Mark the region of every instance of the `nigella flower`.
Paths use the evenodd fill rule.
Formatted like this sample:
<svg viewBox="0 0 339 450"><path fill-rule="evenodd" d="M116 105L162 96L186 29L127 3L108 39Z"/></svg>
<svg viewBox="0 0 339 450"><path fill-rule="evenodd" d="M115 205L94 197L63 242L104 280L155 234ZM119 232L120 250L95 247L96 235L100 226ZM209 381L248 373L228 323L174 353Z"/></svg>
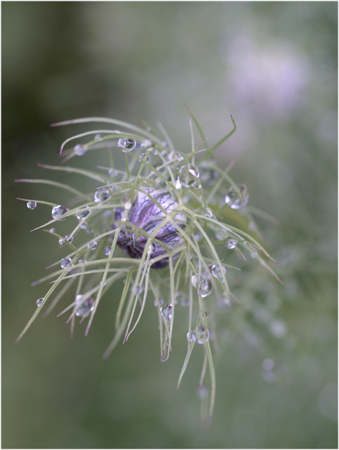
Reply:
<svg viewBox="0 0 339 450"><path fill-rule="evenodd" d="M208 418L211 418L215 399L216 385L212 354L212 349L218 349L216 323L213 312L224 308L231 309L233 298L232 286L234 265L227 262L235 252L243 261L246 253L275 275L267 263L271 257L257 240L256 226L252 215L259 210L248 208L249 195L246 186L234 183L228 173L233 163L224 171L215 163L214 152L236 129L235 122L232 131L214 145L206 148L195 147L192 129L192 151L184 153L176 149L164 129L160 125L161 137L130 124L112 119L92 118L61 123L57 125L101 121L127 130L96 130L83 133L68 139L62 144L63 162L79 156L85 158L89 151L109 150L108 164L97 168L103 172L67 166L40 166L49 170L63 170L69 175L80 174L93 184L92 193L84 193L72 186L47 180L16 180L48 184L61 187L71 195L66 205L31 199L24 199L29 210L48 205L53 207L48 215L51 220L35 229L45 228L60 250L60 259L47 268L57 267L54 272L33 283L34 287L47 280L51 281L49 290L36 301L36 311L18 338L23 336L46 303L50 301L45 316L62 300L70 302L58 315L68 312L72 335L76 320L89 320L84 334L88 333L101 299L117 281L124 282L120 299L116 297L120 289L114 290L110 298L118 304L113 338L103 357L108 357L122 338L126 342L142 317L146 302L154 304L158 311L161 361L166 361L171 353L175 316L182 314L188 318L187 329L182 335L188 346L187 352L178 383L178 389L195 345L204 347L204 361L200 382L200 391L209 396ZM123 153L125 166L115 165L114 152ZM202 385L208 364L210 375L210 390ZM195 117L189 112L200 134L203 143L207 142L201 127ZM70 226L66 234L59 234L60 221ZM70 301L66 293L72 284L76 289ZM244 227L240 229L226 223L228 218ZM71 140L77 140L75 147L63 151ZM93 134L90 142L78 142Z"/></svg>
<svg viewBox="0 0 339 450"><path fill-rule="evenodd" d="M150 258L153 259L165 254L167 252L166 248L172 250L183 244L184 240L178 233L178 229L169 221L163 227L161 224L167 216L178 206L169 192L152 190L148 189L138 193L137 197L130 209L127 216L126 221L134 225L139 229L145 232L149 236L156 230L155 239L160 242L153 242L151 246L151 253ZM126 250L131 258L141 258L143 254L148 237L138 233L137 229L127 225L122 225L117 242L119 246ZM184 228L186 221L186 216L181 213L177 213L173 219L179 228ZM154 263L151 267L155 269L165 267L168 263L168 258L163 258ZM122 208L115 212L115 221L114 228L120 222L124 214L125 210Z"/></svg>

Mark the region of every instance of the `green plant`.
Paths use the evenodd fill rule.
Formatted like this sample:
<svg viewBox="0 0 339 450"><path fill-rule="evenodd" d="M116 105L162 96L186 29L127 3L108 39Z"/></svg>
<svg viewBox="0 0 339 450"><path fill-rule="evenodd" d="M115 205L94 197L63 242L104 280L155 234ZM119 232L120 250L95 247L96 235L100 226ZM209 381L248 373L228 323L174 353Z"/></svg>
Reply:
<svg viewBox="0 0 339 450"><path fill-rule="evenodd" d="M41 183L60 187L71 193L70 207L26 198L28 209L34 209L39 203L52 207L52 220L37 228L50 233L57 238L60 246L69 248L69 254L49 267L60 265L58 269L33 284L53 281L44 298L37 299L37 309L17 340L23 336L47 302L53 298L45 314L49 313L71 287L75 286L75 298L60 314L68 312L72 336L77 316L82 321L88 318L85 334L89 331L101 298L117 280L125 280L115 319L115 334L103 357L108 357L121 339L126 342L141 318L147 300L153 301L158 311L160 335L161 361L166 361L171 353L174 321L177 314L188 314L187 333L188 350L178 381L178 389L195 345L201 345L205 351L199 390L201 398L209 395L207 418L211 420L215 399L216 385L211 342L217 350L217 332L213 313L215 309L229 308L234 298L228 283L228 275L238 268L223 262L219 255L220 251L235 252L242 258L248 253L276 276L267 262L271 257L255 237L256 231L245 232L244 228L254 223L252 214L261 212L247 206L249 197L246 186L236 184L229 176L233 161L226 170L221 170L215 163L214 151L236 131L236 125L232 117L233 129L215 145L209 146L199 123L189 110L192 144L190 152L182 153L175 148L163 127L158 125L165 141L160 140L146 123L146 130L120 121L101 118L81 119L59 123L54 125L101 122L120 127L127 131L96 130L83 133L66 140L60 147L64 162L92 151L109 150L109 165L98 167L101 172L66 166L40 166L46 169L66 171L70 174L80 174L95 182L96 189L89 195L63 184L48 180L16 180L31 183ZM62 220L76 218L76 225L70 225L69 235L61 236L54 227L46 230L46 226L55 226ZM125 154L125 171L115 167L114 154L116 148ZM194 142L193 121L199 132L203 143L196 147ZM210 375L210 391L203 384L208 366ZM75 139L78 143L72 148L64 151L66 145ZM239 228L227 223L228 219L239 224ZM92 136L91 141L79 143Z"/></svg>

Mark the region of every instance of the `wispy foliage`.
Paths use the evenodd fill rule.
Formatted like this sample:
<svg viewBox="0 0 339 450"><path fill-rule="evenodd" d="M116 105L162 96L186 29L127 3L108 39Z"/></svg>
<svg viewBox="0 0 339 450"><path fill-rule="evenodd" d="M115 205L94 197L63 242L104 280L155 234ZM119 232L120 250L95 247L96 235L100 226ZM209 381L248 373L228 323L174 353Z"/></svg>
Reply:
<svg viewBox="0 0 339 450"><path fill-rule="evenodd" d="M90 194L81 192L68 185L46 179L18 181L51 185L67 190L70 196L68 206L31 199L19 199L26 201L28 209L35 209L39 204L51 207L52 220L36 228L52 234L61 246L69 248L69 253L50 267L53 272L34 283L50 282L50 287L43 298L37 299L37 309L18 338L23 336L42 309L46 308L45 315L52 310L71 287L75 287L75 296L69 305L58 315L67 314L73 336L76 318L87 320L86 335L89 331L101 299L116 281L123 280L124 284L116 313L113 337L104 354L106 359L120 341L126 342L141 318L147 301L153 301L158 310L161 361L167 361L172 350L175 316L185 314L187 318L187 353L177 385L178 389L195 345L203 346L204 359L199 388L201 398L210 396L206 419L211 420L215 400L216 384L211 345L217 350L217 333L214 315L215 308L229 308L234 298L228 280L235 268L227 263L219 253L235 252L243 259L250 255L276 276L267 262L272 259L259 241L258 233L244 231L226 222L230 212L243 224L254 224L252 214L262 214L256 209L248 207L249 196L246 186L235 183L228 174L234 162L224 171L215 163L214 151L236 131L236 125L232 117L233 128L223 139L211 146L207 145L204 133L196 118L189 110L192 142L191 150L186 154L176 149L163 127L159 123L160 139L146 124L144 129L116 120L101 118L81 119L55 124L55 126L82 123L103 122L125 130L100 129L79 134L68 139L62 144L60 152L63 164L75 157L109 149L108 165L89 170L64 165L58 166L40 165L47 170L67 172L71 180L73 174L80 174L96 183L96 189ZM125 152L125 166L124 171L114 165L115 152ZM56 231L59 221L69 219L69 233L63 237ZM202 143L196 147L194 140L193 122L201 137ZM209 367L209 389L204 378Z"/></svg>

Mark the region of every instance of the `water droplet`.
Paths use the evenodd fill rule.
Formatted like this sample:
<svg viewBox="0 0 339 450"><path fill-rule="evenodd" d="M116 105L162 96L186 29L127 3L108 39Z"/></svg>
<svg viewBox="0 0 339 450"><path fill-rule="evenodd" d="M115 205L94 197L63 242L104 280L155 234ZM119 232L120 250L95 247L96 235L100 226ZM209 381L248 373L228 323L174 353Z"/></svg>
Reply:
<svg viewBox="0 0 339 450"><path fill-rule="evenodd" d="M204 386L199 386L196 392L196 394L199 399L203 399L207 397L208 395L208 389Z"/></svg>
<svg viewBox="0 0 339 450"><path fill-rule="evenodd" d="M215 235L218 240L225 240L228 236L224 229L220 228L219 228L215 231Z"/></svg>
<svg viewBox="0 0 339 450"><path fill-rule="evenodd" d="M195 342L195 336L194 331L191 331L187 333L187 339L190 343L191 342L194 340Z"/></svg>
<svg viewBox="0 0 339 450"><path fill-rule="evenodd" d="M142 144L142 147L146 149L151 150L155 145L153 141L149 140L145 140Z"/></svg>
<svg viewBox="0 0 339 450"><path fill-rule="evenodd" d="M199 172L197 167L192 164L188 164L181 167L178 172L178 180L181 184L183 186L187 188L191 187L196 188L200 188Z"/></svg>
<svg viewBox="0 0 339 450"><path fill-rule="evenodd" d="M202 181L210 185L214 183L219 176L219 173L210 166L207 162L203 162L199 167L200 177Z"/></svg>
<svg viewBox="0 0 339 450"><path fill-rule="evenodd" d="M27 202L27 208L32 210L36 208L37 206L37 202L31 200Z"/></svg>
<svg viewBox="0 0 339 450"><path fill-rule="evenodd" d="M65 238L66 242L71 243L73 242L73 236L71 235L66 235Z"/></svg>
<svg viewBox="0 0 339 450"><path fill-rule="evenodd" d="M94 200L96 203L105 201L109 199L110 199L111 196L109 190L106 188L98 188L96 191L94 196Z"/></svg>
<svg viewBox="0 0 339 450"><path fill-rule="evenodd" d="M182 155L181 154L177 152L171 151L168 156L168 159L172 161L180 161L184 159Z"/></svg>
<svg viewBox="0 0 339 450"><path fill-rule="evenodd" d="M197 289L198 293L201 297L205 297L209 295L212 291L212 284L209 278L208 279L205 275L199 274L197 275L193 275L191 279L191 280L193 287Z"/></svg>
<svg viewBox="0 0 339 450"><path fill-rule="evenodd" d="M45 298L40 298L36 300L36 304L38 308L42 303L44 299Z"/></svg>
<svg viewBox="0 0 339 450"><path fill-rule="evenodd" d="M287 332L287 327L284 321L280 320L274 320L270 322L269 327L270 332L277 338L282 338Z"/></svg>
<svg viewBox="0 0 339 450"><path fill-rule="evenodd" d="M146 153L141 153L140 156L140 158L143 162L148 163L149 163L150 159L149 155L148 157Z"/></svg>
<svg viewBox="0 0 339 450"><path fill-rule="evenodd" d="M167 324L172 318L172 306L171 304L167 304L163 306L162 306L160 310L162 316Z"/></svg>
<svg viewBox="0 0 339 450"><path fill-rule="evenodd" d="M70 210L66 207L61 205L56 205L58 206L53 207L52 211L52 215L53 219L65 220L65 218L62 219L61 216L62 216L68 212Z"/></svg>
<svg viewBox="0 0 339 450"><path fill-rule="evenodd" d="M56 229L55 228L51 228L50 231L50 233L55 233L56 231Z"/></svg>
<svg viewBox="0 0 339 450"><path fill-rule="evenodd" d="M229 237L226 241L225 246L229 249L234 249L238 243L238 240L230 238Z"/></svg>
<svg viewBox="0 0 339 450"><path fill-rule="evenodd" d="M111 251L112 246L111 248L111 246L108 246L104 248L104 252L106 256L109 256Z"/></svg>
<svg viewBox="0 0 339 450"><path fill-rule="evenodd" d="M169 160L169 154L167 150L163 150L162 152L161 150L161 155L165 160Z"/></svg>
<svg viewBox="0 0 339 450"><path fill-rule="evenodd" d="M70 266L72 262L71 258L67 257L61 260L61 268L64 269L68 267L70 267Z"/></svg>
<svg viewBox="0 0 339 450"><path fill-rule="evenodd" d="M181 299L180 302L181 306L185 307L189 306L190 302L189 297L185 295L181 295Z"/></svg>
<svg viewBox="0 0 339 450"><path fill-rule="evenodd" d="M111 178L113 178L117 176L118 174L117 170L113 169L109 169L108 173Z"/></svg>
<svg viewBox="0 0 339 450"><path fill-rule="evenodd" d="M129 152L135 149L137 142L135 139L131 138L120 138L118 141L118 147L120 147L121 148L123 152Z"/></svg>
<svg viewBox="0 0 339 450"><path fill-rule="evenodd" d="M86 146L80 144L76 144L78 145L75 145L74 150L75 151L77 156L81 156L85 154L87 149Z"/></svg>
<svg viewBox="0 0 339 450"><path fill-rule="evenodd" d="M95 250L97 247L97 242L95 241L88 243L87 246L90 250Z"/></svg>
<svg viewBox="0 0 339 450"><path fill-rule="evenodd" d="M159 298L159 305L162 306L163 304L163 299ZM158 304L157 300L154 300L154 306L156 306L157 308Z"/></svg>
<svg viewBox="0 0 339 450"><path fill-rule="evenodd" d="M272 370L274 366L275 363L273 359L268 358L263 361L262 366L264 370Z"/></svg>
<svg viewBox="0 0 339 450"><path fill-rule="evenodd" d="M90 314L94 309L94 299L90 297L89 297L84 300L82 295L77 295L76 298L75 312L76 316L85 317L89 316Z"/></svg>
<svg viewBox="0 0 339 450"><path fill-rule="evenodd" d="M100 134L96 134L94 137L94 140L100 140L101 139L101 135Z"/></svg>
<svg viewBox="0 0 339 450"><path fill-rule="evenodd" d="M178 178L175 183L175 187L177 190L181 189L182 186Z"/></svg>
<svg viewBox="0 0 339 450"><path fill-rule="evenodd" d="M61 246L65 244L65 238L60 238L59 241L59 245Z"/></svg>
<svg viewBox="0 0 339 450"><path fill-rule="evenodd" d="M203 215L207 218L212 218L213 216L212 210L208 207L203 207Z"/></svg>
<svg viewBox="0 0 339 450"><path fill-rule="evenodd" d="M137 285L132 287L132 292L136 295L138 295L142 293L144 288L142 288L144 287L140 284Z"/></svg>
<svg viewBox="0 0 339 450"><path fill-rule="evenodd" d="M78 220L82 220L83 219L89 215L91 211L88 206L84 206L86 207L83 207L76 213L76 217Z"/></svg>
<svg viewBox="0 0 339 450"><path fill-rule="evenodd" d="M165 141L163 141L162 144L163 147L168 147L168 143Z"/></svg>
<svg viewBox="0 0 339 450"><path fill-rule="evenodd" d="M201 325L194 330L194 335L195 339L198 344L202 344L206 343L209 339L210 334L208 329Z"/></svg>
<svg viewBox="0 0 339 450"><path fill-rule="evenodd" d="M201 234L197 234L193 237L195 237L196 242L198 242L202 240L203 239Z"/></svg>
<svg viewBox="0 0 339 450"><path fill-rule="evenodd" d="M220 264L214 264L211 269L212 273L213 276L218 279L223 283L224 282L223 275L224 274L226 274L226 267L223 265L221 265L222 269L222 272L219 265Z"/></svg>
<svg viewBox="0 0 339 450"><path fill-rule="evenodd" d="M249 197L246 186L242 185L238 185L238 190L233 186L231 186L231 187L226 195L225 199L225 203L229 205L232 209L238 209L243 206L244 206L248 203Z"/></svg>
<svg viewBox="0 0 339 450"><path fill-rule="evenodd" d="M87 234L90 234L94 232L95 231L91 228L87 226L86 226L85 230Z"/></svg>

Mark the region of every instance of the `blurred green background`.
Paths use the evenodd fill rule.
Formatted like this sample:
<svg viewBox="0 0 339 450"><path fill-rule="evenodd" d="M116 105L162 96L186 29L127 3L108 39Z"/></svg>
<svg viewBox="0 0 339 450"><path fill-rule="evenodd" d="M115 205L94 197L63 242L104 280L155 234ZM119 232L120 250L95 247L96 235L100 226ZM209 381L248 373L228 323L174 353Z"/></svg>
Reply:
<svg viewBox="0 0 339 450"><path fill-rule="evenodd" d="M337 2L2 2L2 399L2 448L337 448ZM213 424L202 430L197 392L203 353L197 348L178 392L174 392L185 354L185 322L179 325L169 362L160 363L156 310L151 301L128 344L120 345L106 362L100 358L113 336L113 293L102 301L88 338L83 338L84 324L78 326L72 340L64 318L39 317L16 348L13 343L35 309L35 300L46 292L46 284L31 288L30 283L44 275L44 267L61 258L59 249L48 234L29 231L50 219L50 208L39 207L33 213L15 197L26 197L62 203L64 193L40 186L14 183L14 179L52 177L72 184L74 180L39 169L37 163L57 164L60 144L67 137L90 128L78 126L50 129L52 122L88 116L107 116L139 125L140 117L153 125L161 122L180 150L189 149L189 124L186 103L201 123L210 143L214 143L231 129L230 114L235 118L239 130L216 153L219 166L225 167L236 158L232 178L249 187L250 203L281 220L279 227L258 219L266 246L279 262L274 268L285 283L281 286L252 260L240 276L235 291L242 304L218 316L221 354L217 361L217 396Z"/></svg>

